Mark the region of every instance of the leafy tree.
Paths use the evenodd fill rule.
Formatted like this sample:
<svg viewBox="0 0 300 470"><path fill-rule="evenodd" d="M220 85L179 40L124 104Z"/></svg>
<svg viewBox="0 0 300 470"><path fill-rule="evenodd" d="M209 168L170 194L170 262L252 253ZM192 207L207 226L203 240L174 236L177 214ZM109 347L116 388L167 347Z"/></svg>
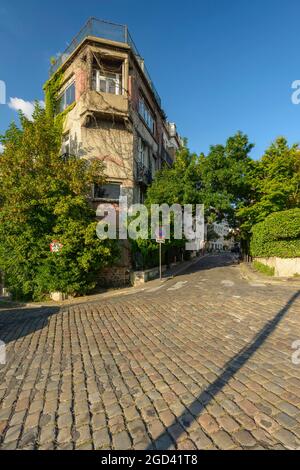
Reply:
<svg viewBox="0 0 300 470"><path fill-rule="evenodd" d="M249 178L251 182L251 196L250 201L238 210L237 215L242 223L241 227L244 233L250 233L252 227L257 223L262 222L270 213L296 208L300 206L300 152L297 145L288 146L287 140L281 136L268 148L261 160L252 164L249 174Z"/></svg>
<svg viewBox="0 0 300 470"><path fill-rule="evenodd" d="M60 157L61 129L37 104L32 121L20 114L20 128L13 123L0 140L4 146L4 152L0 157L0 186L1 190L0 207L0 266L5 275L6 285L15 297L39 299L54 291L61 291L71 294L82 294L94 287L97 274L100 268L113 262L119 253L114 242L97 240L95 214L87 200L92 182L103 183L104 179L102 163L97 160L91 162L71 157L66 161ZM49 244L54 240L58 240L63 246L61 253L50 253Z"/></svg>
<svg viewBox="0 0 300 470"><path fill-rule="evenodd" d="M204 204L206 209L206 217L208 222L213 222L227 217L234 224L236 208L248 201L251 187L248 175L252 165L252 161L249 154L254 145L249 143L247 136L239 132L228 139L225 145L212 146L207 156L191 154L185 146L178 153L174 166L170 169L166 168L157 174L154 182L147 192L147 204L161 204L166 203L170 205L175 203L182 204Z"/></svg>
<svg viewBox="0 0 300 470"><path fill-rule="evenodd" d="M254 145L249 142L248 137L240 132L228 139L225 145L219 145L211 146L208 156L200 155L200 162L201 188L199 192L199 199L204 203L210 214L216 213L215 219L221 220L225 217L229 220L232 225L236 225L235 214L236 209L248 201L250 188L249 171L252 165L252 161L249 155Z"/></svg>
<svg viewBox="0 0 300 470"><path fill-rule="evenodd" d="M197 155L189 153L189 149L183 146L177 154L175 162L172 168L165 167L161 171L157 173L153 184L148 188L146 204L167 204L171 206L174 204L194 204L199 203L200 168Z"/></svg>

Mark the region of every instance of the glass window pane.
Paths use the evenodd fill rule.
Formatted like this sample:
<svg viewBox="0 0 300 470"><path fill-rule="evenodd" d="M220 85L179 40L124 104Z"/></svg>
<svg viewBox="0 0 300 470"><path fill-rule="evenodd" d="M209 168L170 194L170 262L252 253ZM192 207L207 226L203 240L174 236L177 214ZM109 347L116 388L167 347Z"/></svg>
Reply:
<svg viewBox="0 0 300 470"><path fill-rule="evenodd" d="M121 187L120 184L116 184L110 183L112 184L101 185L103 186L95 185L94 196L95 198L113 200L119 200L121 191Z"/></svg>
<svg viewBox="0 0 300 470"><path fill-rule="evenodd" d="M75 83L72 83L67 89L65 93L66 93L66 107L70 106L75 100Z"/></svg>

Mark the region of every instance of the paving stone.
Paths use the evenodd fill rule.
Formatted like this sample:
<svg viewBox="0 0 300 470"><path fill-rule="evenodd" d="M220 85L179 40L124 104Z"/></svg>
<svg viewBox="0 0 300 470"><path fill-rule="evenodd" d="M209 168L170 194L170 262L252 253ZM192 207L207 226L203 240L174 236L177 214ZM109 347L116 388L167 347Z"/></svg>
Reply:
<svg viewBox="0 0 300 470"><path fill-rule="evenodd" d="M283 402L278 405L278 408L284 412L288 415L292 417L299 415L299 408L291 404L286 402Z"/></svg>
<svg viewBox="0 0 300 470"><path fill-rule="evenodd" d="M300 442L293 433L285 429L280 429L274 433L274 436L282 443L283 443L286 448L290 450L295 450L299 448L300 446Z"/></svg>
<svg viewBox="0 0 300 470"><path fill-rule="evenodd" d="M253 437L248 431L244 430L241 430L232 434L233 439L237 441L241 446L246 448L255 446L256 442L256 441Z"/></svg>
<svg viewBox="0 0 300 470"><path fill-rule="evenodd" d="M276 416L275 415L275 420L281 425L288 429L292 429L298 426L298 421L292 418L288 415L284 413L281 413Z"/></svg>
<svg viewBox="0 0 300 470"><path fill-rule="evenodd" d="M131 447L131 441L129 436L127 432L125 431L122 432L114 435L113 436L113 445L115 450L129 450Z"/></svg>
<svg viewBox="0 0 300 470"><path fill-rule="evenodd" d="M109 449L110 447L110 437L107 429L103 428L105 429L98 430L93 433L93 440L95 447L96 450L100 450Z"/></svg>
<svg viewBox="0 0 300 470"><path fill-rule="evenodd" d="M221 428L222 428L230 434L231 434L239 429L240 427L239 423L237 423L234 419L227 415L226 416L222 416L217 418L218 423Z"/></svg>
<svg viewBox="0 0 300 470"><path fill-rule="evenodd" d="M209 439L201 429L198 429L198 430L191 433L190 436L193 442L195 442L196 448L199 450L206 450L211 448L212 447L212 443L211 439Z"/></svg>
<svg viewBox="0 0 300 470"><path fill-rule="evenodd" d="M212 439L221 450L230 450L234 448L235 447L235 443L233 441L227 433L223 431L219 431L217 432L212 434L211 437Z"/></svg>

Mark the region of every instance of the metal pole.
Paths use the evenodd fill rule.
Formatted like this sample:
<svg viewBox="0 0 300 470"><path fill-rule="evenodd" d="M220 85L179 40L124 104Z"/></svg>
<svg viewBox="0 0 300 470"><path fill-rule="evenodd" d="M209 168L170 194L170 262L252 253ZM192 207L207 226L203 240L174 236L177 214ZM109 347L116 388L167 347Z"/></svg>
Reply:
<svg viewBox="0 0 300 470"><path fill-rule="evenodd" d="M160 250L159 248L160 264L160 282L162 279L162 243L159 244Z"/></svg>

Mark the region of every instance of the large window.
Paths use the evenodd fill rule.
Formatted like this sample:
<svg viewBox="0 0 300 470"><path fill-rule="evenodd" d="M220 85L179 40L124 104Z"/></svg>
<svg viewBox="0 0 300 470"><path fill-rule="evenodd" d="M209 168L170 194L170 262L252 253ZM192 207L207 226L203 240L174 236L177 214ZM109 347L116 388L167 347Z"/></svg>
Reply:
<svg viewBox="0 0 300 470"><path fill-rule="evenodd" d="M121 185L117 183L108 183L110 184L102 185L95 185L94 188L94 198L97 199L102 199L106 200L119 201L121 192Z"/></svg>
<svg viewBox="0 0 300 470"><path fill-rule="evenodd" d="M151 111L148 105L143 97L140 97L139 102L139 113L142 118L151 132L154 133L155 126L155 122Z"/></svg>
<svg viewBox="0 0 300 470"><path fill-rule="evenodd" d="M72 104L75 102L75 83L73 80L73 82L69 84L59 97L57 105L57 111L58 113L62 112Z"/></svg>
<svg viewBox="0 0 300 470"><path fill-rule="evenodd" d="M121 88L121 75L117 73L111 72L107 72L93 69L93 89L99 92L108 93L118 95L122 95Z"/></svg>

